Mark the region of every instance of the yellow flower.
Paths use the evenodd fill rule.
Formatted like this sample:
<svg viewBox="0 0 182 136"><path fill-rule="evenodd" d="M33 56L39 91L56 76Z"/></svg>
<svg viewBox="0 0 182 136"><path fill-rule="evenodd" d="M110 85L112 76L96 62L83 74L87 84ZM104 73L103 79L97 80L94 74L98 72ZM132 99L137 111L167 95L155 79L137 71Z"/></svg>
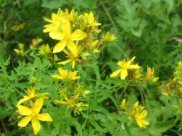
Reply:
<svg viewBox="0 0 182 136"><path fill-rule="evenodd" d="M95 27L99 26L100 25L102 24L100 23L99 23L96 21L92 12L88 13L86 13L83 15L87 18L88 22L88 26Z"/></svg>
<svg viewBox="0 0 182 136"><path fill-rule="evenodd" d="M14 49L15 53L18 55L19 55L23 56L25 52L24 49L24 44L23 43L19 43L18 45L18 49Z"/></svg>
<svg viewBox="0 0 182 136"><path fill-rule="evenodd" d="M64 99L65 100L56 100L57 105L58 104L62 104L66 105L70 108L74 108L76 104L77 100L79 96L80 95L73 96L70 98L68 98L65 94Z"/></svg>
<svg viewBox="0 0 182 136"><path fill-rule="evenodd" d="M34 38L36 39L32 39L32 41L30 45L30 49L32 49L32 50L36 48L42 41L42 39L40 38Z"/></svg>
<svg viewBox="0 0 182 136"><path fill-rule="evenodd" d="M57 43L53 49L53 53L57 53L62 51L66 46L70 49L74 45L74 41L79 41L83 39L88 35L80 29L78 29L72 32L72 30L71 25L69 20L73 18L76 13L73 11L72 11L69 16L68 13L63 13L62 11L58 11L58 13L57 14L53 13L52 16L52 20L47 19L45 20L51 23L45 26L44 32L49 32L49 34L52 39L53 39L61 41Z"/></svg>
<svg viewBox="0 0 182 136"><path fill-rule="evenodd" d="M121 67L119 68L121 69L117 70L110 75L112 77L116 77L119 73L120 75L120 77L123 81L128 75L128 70L139 69L140 67L136 64L132 64L134 59L136 58L134 56L131 60L127 61L123 60L124 61L120 61L116 64Z"/></svg>
<svg viewBox="0 0 182 136"><path fill-rule="evenodd" d="M60 10L58 10L57 14L53 13L52 14L51 19L44 18L46 19L44 20L50 23L50 24L45 25L44 28L43 32L49 32L49 36L53 39L57 39L55 40L59 39L59 35L61 35L60 29L62 28L60 27L62 23L63 22L67 19L63 18L63 12Z"/></svg>
<svg viewBox="0 0 182 136"><path fill-rule="evenodd" d="M76 80L80 78L81 77L77 76L77 71L71 72L67 70L61 69L63 68L58 68L59 74L52 75L53 78L55 78L63 80Z"/></svg>
<svg viewBox="0 0 182 136"><path fill-rule="evenodd" d="M145 119L148 113L147 112L143 106L139 105L139 102L136 102L133 106L131 113L134 118L136 122L139 127L144 128L149 125L149 122Z"/></svg>
<svg viewBox="0 0 182 136"><path fill-rule="evenodd" d="M117 39L115 35L112 35L108 32L104 35L103 40L105 42L111 42L116 40Z"/></svg>
<svg viewBox="0 0 182 136"><path fill-rule="evenodd" d="M75 45L73 41L79 41L83 39L88 35L80 29L78 29L73 32L72 33L71 26L71 25L69 21L64 22L66 23L62 23L61 28L62 28L62 32L61 33L57 39L57 40L61 40L61 41L57 43L53 49L53 53L57 53L62 51L66 46L66 44L69 49L70 49ZM56 37L55 38L56 40Z"/></svg>
<svg viewBox="0 0 182 136"><path fill-rule="evenodd" d="M144 119L147 115L148 114L146 110L141 111L140 113L136 113L134 116L135 119L139 127L144 128L148 125L149 125L149 122L148 121Z"/></svg>
<svg viewBox="0 0 182 136"><path fill-rule="evenodd" d="M147 71L145 79L146 81L150 81L154 82L158 81L159 78L158 77L154 77L154 69L153 69L149 67L147 67Z"/></svg>
<svg viewBox="0 0 182 136"><path fill-rule="evenodd" d="M76 62L79 57L80 49L80 47L76 45L73 45L72 48L71 47L69 51L65 50L62 51L67 55L68 59L64 61L59 62L58 64L60 64L64 65L70 63L72 64L72 67L74 70Z"/></svg>
<svg viewBox="0 0 182 136"><path fill-rule="evenodd" d="M43 99L41 98L39 99L37 99L34 104L31 108L21 105L19 105L17 106L18 110L18 113L23 116L25 116L25 117L21 119L18 123L19 128L20 127L24 127L31 121L33 129L35 135L37 135L41 128L40 121L46 121L51 122L52 120L51 116L47 113L40 113L40 111L43 105Z"/></svg>
<svg viewBox="0 0 182 136"><path fill-rule="evenodd" d="M142 76L142 67L140 67L134 71L134 75L133 75L135 79L140 79Z"/></svg>
<svg viewBox="0 0 182 136"><path fill-rule="evenodd" d="M26 26L26 23L22 23L14 25L11 29L16 32L22 29Z"/></svg>
<svg viewBox="0 0 182 136"><path fill-rule="evenodd" d="M48 44L44 45L42 45L39 49L38 55L42 56L46 56L51 54L52 52Z"/></svg>
<svg viewBox="0 0 182 136"><path fill-rule="evenodd" d="M93 51L93 53L99 53L100 52L98 46L99 48L99 40L94 40L96 41L91 42L89 48L89 49Z"/></svg>
<svg viewBox="0 0 182 136"><path fill-rule="evenodd" d="M36 97L43 98L47 98L48 97L48 93L36 93L35 88L33 87L28 89L27 88L26 94L28 94L23 97L23 98L18 101L17 105L19 105L23 103Z"/></svg>
<svg viewBox="0 0 182 136"><path fill-rule="evenodd" d="M70 108L73 109L79 112L81 112L84 108L89 106L89 105L82 102L78 102L78 100L79 94L75 95L77 96L72 96L69 98L65 95L63 100L56 100L56 103L59 104L67 105L69 109Z"/></svg>
<svg viewBox="0 0 182 136"><path fill-rule="evenodd" d="M120 107L122 110L126 109L126 99L123 99L121 102Z"/></svg>
<svg viewBox="0 0 182 136"><path fill-rule="evenodd" d="M87 104L82 103L84 102L80 102L76 104L76 107L75 107L78 112L84 111L83 110L84 108L90 106Z"/></svg>
<svg viewBox="0 0 182 136"><path fill-rule="evenodd" d="M178 79L178 82L182 82L182 75L181 77L182 73L182 61L179 61L178 64L175 69L174 76L177 81Z"/></svg>
<svg viewBox="0 0 182 136"><path fill-rule="evenodd" d="M69 15L69 11L66 9L64 13L65 16L70 22L74 22L77 16L77 11L76 13L74 9L72 9Z"/></svg>

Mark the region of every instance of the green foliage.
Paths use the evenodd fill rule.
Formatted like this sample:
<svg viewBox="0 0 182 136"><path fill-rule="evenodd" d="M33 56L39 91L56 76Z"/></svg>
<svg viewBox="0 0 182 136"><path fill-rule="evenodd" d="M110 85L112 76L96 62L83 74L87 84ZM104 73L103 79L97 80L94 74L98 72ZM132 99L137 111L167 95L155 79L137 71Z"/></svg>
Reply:
<svg viewBox="0 0 182 136"><path fill-rule="evenodd" d="M16 126L21 119L17 110L17 102L26 95L28 88L34 87L38 93L49 93L48 98L44 100L44 105L40 113L49 113L53 120L52 122L41 122L41 129L38 135L43 136L68 136L72 135L83 136L134 136L161 136L163 135L178 136L182 135L182 56L182 2L179 0L151 0L149 1L141 0L41 0L0 0L0 106L0 136L6 136L25 135L30 136L34 135L31 123L23 128ZM58 9L75 9L79 14L93 12L97 21L102 23L97 32L91 35L91 39L98 38L99 42L104 44L99 54L91 54L88 60L84 60L84 56L79 56L79 62L75 70L80 78L79 80L71 81L58 80L51 76L58 73L57 69L61 67L72 72L74 70L68 65L60 65L56 62L63 61L67 56L64 54L53 54L52 51L55 45L58 41L51 40L48 35L43 33L43 27L45 24L44 17L49 18L54 11L55 14ZM110 77L113 72L120 69L117 63L125 60L127 63L134 55L137 58L131 63L137 65L141 68L137 71L131 67L127 69L128 75L123 81L119 76L112 78ZM118 37L115 42L104 43L103 38L107 30L113 33ZM141 113L147 111L147 115L142 117L140 122L146 120L149 124L141 128L137 121L137 113L141 118ZM57 104L57 100L66 101L66 97L70 100L74 100L74 96L79 95L76 103L69 104ZM137 101L141 107L140 112L135 111L135 105ZM82 23L77 20L78 22L74 24L74 29ZM127 100L123 109L121 105L124 99ZM86 106L75 105L79 103L84 104ZM155 71L147 69L151 66ZM30 104L30 108L34 101L34 97ZM121 66L121 71L125 68ZM24 103L27 107L28 102Z"/></svg>
<svg viewBox="0 0 182 136"><path fill-rule="evenodd" d="M115 19L119 27L118 29L122 31L120 34L125 40L124 47L125 43L132 51L131 55L137 55L140 63L145 66L153 66L156 70L156 71L162 78L166 79L172 74L168 71L173 71L174 67L173 63L177 63L181 58L180 52L181 48L181 41L180 43L181 35L181 30L182 26L181 17L181 13L180 9L182 5L181 1L177 0L168 0L164 1L160 0L142 1L142 0L136 2L133 0L119 0L117 8L119 15Z"/></svg>

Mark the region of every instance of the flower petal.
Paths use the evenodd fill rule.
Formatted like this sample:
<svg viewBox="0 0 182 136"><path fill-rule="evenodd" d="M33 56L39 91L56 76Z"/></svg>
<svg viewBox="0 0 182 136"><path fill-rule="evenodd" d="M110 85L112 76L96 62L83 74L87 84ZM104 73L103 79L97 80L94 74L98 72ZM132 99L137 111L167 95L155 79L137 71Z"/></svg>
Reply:
<svg viewBox="0 0 182 136"><path fill-rule="evenodd" d="M24 127L30 122L31 118L31 116L27 116L25 117L18 122L18 126L20 127Z"/></svg>
<svg viewBox="0 0 182 136"><path fill-rule="evenodd" d="M39 113L43 105L43 98L40 98L36 100L32 108L33 112L35 113Z"/></svg>
<svg viewBox="0 0 182 136"><path fill-rule="evenodd" d="M35 135L37 135L41 128L41 126L39 120L35 119L32 119L32 122L31 120L33 129Z"/></svg>
<svg viewBox="0 0 182 136"><path fill-rule="evenodd" d="M63 78L59 75L61 74L57 74L50 76L57 79L61 79Z"/></svg>
<svg viewBox="0 0 182 136"><path fill-rule="evenodd" d="M143 110L140 114L140 118L145 118L147 115L148 114L146 110Z"/></svg>
<svg viewBox="0 0 182 136"><path fill-rule="evenodd" d="M72 54L72 57L75 58L78 56L79 49L80 48L71 41L70 40L67 44L68 49L70 50L70 54Z"/></svg>
<svg viewBox="0 0 182 136"><path fill-rule="evenodd" d="M58 31L51 31L49 34L49 36L53 39L58 40L62 40L64 35L62 35L64 34Z"/></svg>
<svg viewBox="0 0 182 136"><path fill-rule="evenodd" d="M17 104L17 106L25 102L26 101L30 100L32 98L25 96L23 97L25 98L20 99Z"/></svg>
<svg viewBox="0 0 182 136"><path fill-rule="evenodd" d="M128 73L126 69L123 69L122 71L121 69L120 78L123 80L127 77Z"/></svg>
<svg viewBox="0 0 182 136"><path fill-rule="evenodd" d="M109 76L111 77L115 77L122 71L120 69L115 71Z"/></svg>
<svg viewBox="0 0 182 136"><path fill-rule="evenodd" d="M63 61L57 63L60 64L64 65L71 62L71 60L70 59Z"/></svg>
<svg viewBox="0 0 182 136"><path fill-rule="evenodd" d="M71 26L69 21L67 20L66 19L64 23L62 23L62 29L65 36L69 36L71 33Z"/></svg>
<svg viewBox="0 0 182 136"><path fill-rule="evenodd" d="M51 116L47 113L40 113L42 114L38 114L37 117L38 120L51 122L52 120Z"/></svg>
<svg viewBox="0 0 182 136"><path fill-rule="evenodd" d="M21 115L30 115L32 112L32 110L25 106L19 105L17 106L18 110L18 113Z"/></svg>
<svg viewBox="0 0 182 136"><path fill-rule="evenodd" d="M75 31L71 34L71 40L74 41L78 41L83 39L88 35L80 29L79 29Z"/></svg>
<svg viewBox="0 0 182 136"><path fill-rule="evenodd" d="M63 41L57 43L53 49L53 53L57 53L62 51L65 47L66 45L66 41L63 40Z"/></svg>

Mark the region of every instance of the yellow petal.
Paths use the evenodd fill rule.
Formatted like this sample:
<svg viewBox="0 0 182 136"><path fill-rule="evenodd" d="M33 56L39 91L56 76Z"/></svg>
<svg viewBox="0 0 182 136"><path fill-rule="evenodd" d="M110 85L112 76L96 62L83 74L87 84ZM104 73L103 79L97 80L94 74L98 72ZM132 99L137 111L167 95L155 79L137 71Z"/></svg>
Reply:
<svg viewBox="0 0 182 136"><path fill-rule="evenodd" d="M75 31L71 34L71 40L74 41L78 41L83 39L88 35L86 33L79 29Z"/></svg>
<svg viewBox="0 0 182 136"><path fill-rule="evenodd" d="M31 118L31 116L27 116L25 117L18 122L18 126L20 127L24 127L30 122Z"/></svg>
<svg viewBox="0 0 182 136"><path fill-rule="evenodd" d="M37 117L38 120L51 122L52 120L51 116L47 113L40 113L42 114L38 114Z"/></svg>
<svg viewBox="0 0 182 136"><path fill-rule="evenodd" d="M69 36L71 33L71 26L69 21L67 20L66 19L64 23L62 23L62 29L64 33L65 36Z"/></svg>
<svg viewBox="0 0 182 136"><path fill-rule="evenodd" d="M143 125L147 126L148 125L151 123L147 122L149 121L143 120Z"/></svg>
<svg viewBox="0 0 182 136"><path fill-rule="evenodd" d="M64 65L71 62L71 60L69 59L65 61L58 62L58 64L60 64Z"/></svg>
<svg viewBox="0 0 182 136"><path fill-rule="evenodd" d="M25 102L26 101L30 100L31 98L26 96L25 97L19 100L17 104L17 106Z"/></svg>
<svg viewBox="0 0 182 136"><path fill-rule="evenodd" d="M140 68L139 65L135 64L136 65L131 65L127 68L130 69L139 69Z"/></svg>
<svg viewBox="0 0 182 136"><path fill-rule="evenodd" d="M62 42L58 42L53 49L53 53L57 53L62 51L64 49L66 45L66 41L60 41Z"/></svg>
<svg viewBox="0 0 182 136"><path fill-rule="evenodd" d="M17 106L18 110L18 113L22 115L30 115L32 112L32 110L25 106L19 105Z"/></svg>
<svg viewBox="0 0 182 136"><path fill-rule="evenodd" d="M41 128L41 126L39 120L35 119L32 119L32 122L31 120L33 129L35 135L37 135Z"/></svg>
<svg viewBox="0 0 182 136"><path fill-rule="evenodd" d="M136 120L137 123L139 127L144 128L148 125L149 125L149 122L143 119L139 120Z"/></svg>
<svg viewBox="0 0 182 136"><path fill-rule="evenodd" d="M127 76L128 74L127 70L123 69L122 71L121 69L120 77L123 81Z"/></svg>
<svg viewBox="0 0 182 136"><path fill-rule="evenodd" d="M148 111L144 110L140 113L140 118L145 118L147 116L147 112Z"/></svg>
<svg viewBox="0 0 182 136"><path fill-rule="evenodd" d="M59 74L55 74L55 75L50 76L57 79L62 79L62 78Z"/></svg>
<svg viewBox="0 0 182 136"><path fill-rule="evenodd" d="M58 40L62 40L63 38L63 33L62 33L58 31L51 31L49 34L49 36L53 39Z"/></svg>
<svg viewBox="0 0 182 136"><path fill-rule="evenodd" d="M74 52L76 47L78 47L73 43L75 42L69 41L68 40L67 45L68 48L71 52L72 54Z"/></svg>
<svg viewBox="0 0 182 136"><path fill-rule="evenodd" d="M122 71L120 69L115 71L109 76L111 77L115 77Z"/></svg>
<svg viewBox="0 0 182 136"><path fill-rule="evenodd" d="M68 71L61 68L58 68L59 74L66 73L64 72Z"/></svg>
<svg viewBox="0 0 182 136"><path fill-rule="evenodd" d="M36 100L32 108L32 109L34 112L35 113L39 113L43 105L43 98L40 98Z"/></svg>

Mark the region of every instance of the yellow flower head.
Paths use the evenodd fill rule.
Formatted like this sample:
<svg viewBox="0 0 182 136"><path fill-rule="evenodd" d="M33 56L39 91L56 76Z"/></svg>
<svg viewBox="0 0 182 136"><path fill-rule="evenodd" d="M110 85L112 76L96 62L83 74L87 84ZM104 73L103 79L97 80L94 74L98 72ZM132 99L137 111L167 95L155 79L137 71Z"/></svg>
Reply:
<svg viewBox="0 0 182 136"><path fill-rule="evenodd" d="M18 55L19 55L23 56L25 52L24 49L24 44L23 43L19 43L18 46L18 48L13 50L16 51L14 52Z"/></svg>
<svg viewBox="0 0 182 136"><path fill-rule="evenodd" d="M49 34L52 39L59 40L59 41L55 46L53 49L53 53L57 53L62 51L67 45L69 49L74 45L74 41L79 41L84 39L87 35L87 34L80 29L78 29L72 32L72 26L69 20L69 19L73 18L73 17L75 13L76 12L72 11L69 16L68 13L65 14L61 11L56 14L53 13L52 16L52 20L47 19L45 20L51 23L45 26L44 32L49 32Z"/></svg>
<svg viewBox="0 0 182 136"><path fill-rule="evenodd" d="M136 79L141 79L143 75L142 74L142 67L140 67L133 72L133 77Z"/></svg>
<svg viewBox="0 0 182 136"><path fill-rule="evenodd" d="M115 35L112 35L108 32L104 35L103 40L105 42L112 42L116 40L117 39Z"/></svg>
<svg viewBox="0 0 182 136"><path fill-rule="evenodd" d="M80 61L78 60L80 53L80 47L76 45L73 45L72 48L69 49L69 51L65 50L62 51L67 55L68 59L64 61L59 62L58 64L60 64L64 65L69 63L73 64L72 65L73 70L75 67L76 61Z"/></svg>
<svg viewBox="0 0 182 136"><path fill-rule="evenodd" d="M141 68L136 64L132 64L135 58L134 56L131 60L127 61L123 60L124 61L120 61L116 64L121 67L119 68L121 69L117 70L110 75L112 77L116 77L119 73L120 75L120 77L123 81L128 75L128 70L135 70Z"/></svg>
<svg viewBox="0 0 182 136"><path fill-rule="evenodd" d="M67 95L61 96L64 97L62 100L56 100L56 103L59 104L66 105L67 107L72 109L76 111L76 112L80 112L85 109L85 108L89 106L89 105L82 102L78 102L80 101L78 100L80 96L81 95L77 94L74 96L70 96L68 97Z"/></svg>
<svg viewBox="0 0 182 136"><path fill-rule="evenodd" d="M72 80L76 80L80 78L81 77L77 76L77 71L71 72L67 70L61 69L63 68L58 68L59 74L52 75L53 78L55 78L68 81Z"/></svg>
<svg viewBox="0 0 182 136"><path fill-rule="evenodd" d="M150 81L154 82L158 81L159 78L158 77L154 77L154 69L153 69L149 67L147 67L147 71L145 79L146 81Z"/></svg>
<svg viewBox="0 0 182 136"><path fill-rule="evenodd" d="M65 16L70 22L74 22L77 16L77 12L75 12L74 8L72 11L71 9L70 15L68 9L66 9L64 13Z"/></svg>
<svg viewBox="0 0 182 136"><path fill-rule="evenodd" d="M39 49L38 55L42 56L46 56L51 54L52 52L48 44L44 45L42 45Z"/></svg>
<svg viewBox="0 0 182 136"><path fill-rule="evenodd" d="M22 29L26 26L26 23L20 23L15 25L11 28L11 29L16 32Z"/></svg>
<svg viewBox="0 0 182 136"><path fill-rule="evenodd" d="M126 109L126 99L123 99L121 102L120 107L122 110Z"/></svg>
<svg viewBox="0 0 182 136"><path fill-rule="evenodd" d="M67 45L70 50L74 45L75 45L73 41L79 41L83 39L88 35L80 29L78 29L73 32L72 33L71 26L71 25L69 21L64 22L66 23L62 23L61 28L62 28L62 32L61 33L57 39L58 40L59 40L61 41L57 43L53 49L53 53L61 52L66 46Z"/></svg>
<svg viewBox="0 0 182 136"><path fill-rule="evenodd" d="M82 103L84 102L80 102L76 104L76 110L79 112L83 111L84 108L90 106L87 104Z"/></svg>
<svg viewBox="0 0 182 136"><path fill-rule="evenodd" d="M144 128L148 125L149 125L149 122L145 119L148 113L147 112L143 106L139 105L139 102L137 102L133 105L131 113L131 116L133 116L136 122L139 127Z"/></svg>
<svg viewBox="0 0 182 136"><path fill-rule="evenodd" d="M96 21L94 16L92 12L88 13L86 13L85 12L84 17L86 17L88 22L88 26L92 27L96 27L102 24L100 23L99 23Z"/></svg>
<svg viewBox="0 0 182 136"><path fill-rule="evenodd" d="M42 41L42 39L40 38L35 38L33 39L32 40L32 41L30 45L30 49L35 49Z"/></svg>
<svg viewBox="0 0 182 136"><path fill-rule="evenodd" d="M26 94L28 95L26 95L21 99L18 101L17 106L23 103L36 97L37 99L37 97L40 98L48 98L48 93L36 93L35 88L33 87L28 89L27 88Z"/></svg>
<svg viewBox="0 0 182 136"><path fill-rule="evenodd" d="M178 79L178 82L182 82L182 75L181 77L182 73L182 61L179 61L174 73L174 76L177 81Z"/></svg>
<svg viewBox="0 0 182 136"><path fill-rule="evenodd" d="M59 104L67 105L69 108L74 108L76 106L77 100L79 96L80 95L72 96L69 98L65 95L63 100L56 100L56 103Z"/></svg>
<svg viewBox="0 0 182 136"><path fill-rule="evenodd" d="M34 104L31 108L21 105L19 105L17 106L18 110L18 113L22 116L26 116L24 117L18 122L18 126L21 127L25 127L31 120L31 122L33 129L35 135L37 135L41 128L40 121L46 121L51 122L52 120L51 116L47 113L40 113L41 110L43 105L43 99L42 98L38 99L37 99Z"/></svg>

